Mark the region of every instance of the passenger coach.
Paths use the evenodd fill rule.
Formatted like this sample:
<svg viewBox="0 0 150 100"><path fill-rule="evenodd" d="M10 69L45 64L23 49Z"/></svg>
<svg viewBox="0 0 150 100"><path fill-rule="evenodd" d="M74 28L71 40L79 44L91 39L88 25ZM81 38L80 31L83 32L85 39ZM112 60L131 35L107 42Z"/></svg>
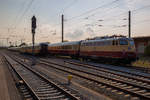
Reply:
<svg viewBox="0 0 150 100"><path fill-rule="evenodd" d="M77 41L73 42L65 42L61 43L49 44L48 46L48 50L49 54L54 55L52 54L62 55L66 55L70 56L75 57L79 56L80 45L80 41Z"/></svg>

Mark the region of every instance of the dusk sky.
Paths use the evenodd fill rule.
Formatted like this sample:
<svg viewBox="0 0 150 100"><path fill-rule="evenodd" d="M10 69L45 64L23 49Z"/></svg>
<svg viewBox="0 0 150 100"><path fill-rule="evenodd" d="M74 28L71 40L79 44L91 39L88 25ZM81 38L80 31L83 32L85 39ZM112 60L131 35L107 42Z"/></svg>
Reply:
<svg viewBox="0 0 150 100"><path fill-rule="evenodd" d="M9 38L9 41L15 42L19 44L21 40L28 43L31 43L31 18L34 14L37 19L36 39L36 43L43 42L50 42L52 43L57 42L61 42L61 14L64 14L64 20L65 18L64 27L64 31L65 37L64 35L65 40L74 41L99 36L118 34L124 35L128 36L128 11L131 10L131 16L132 22L131 26L132 32L132 36L150 36L150 0L0 0L0 45L3 45L7 43L5 38Z"/></svg>

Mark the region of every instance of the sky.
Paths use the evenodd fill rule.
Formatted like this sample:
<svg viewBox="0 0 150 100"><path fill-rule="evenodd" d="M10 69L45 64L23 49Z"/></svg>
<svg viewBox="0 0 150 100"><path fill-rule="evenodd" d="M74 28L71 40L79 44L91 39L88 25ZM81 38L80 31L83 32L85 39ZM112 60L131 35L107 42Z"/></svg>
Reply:
<svg viewBox="0 0 150 100"><path fill-rule="evenodd" d="M0 45L7 45L11 41L12 44L17 44L18 46L21 42L31 43L32 38L31 29L31 19L34 14L37 19L37 25L35 37L35 43L46 42L54 43L57 42L61 42L61 15L64 14L64 40L73 41L83 40L87 38L90 38L98 36L103 36L116 34L117 35L123 35L128 36L128 11L131 10L131 27L132 37L143 36L150 36L150 0L0 0Z"/></svg>

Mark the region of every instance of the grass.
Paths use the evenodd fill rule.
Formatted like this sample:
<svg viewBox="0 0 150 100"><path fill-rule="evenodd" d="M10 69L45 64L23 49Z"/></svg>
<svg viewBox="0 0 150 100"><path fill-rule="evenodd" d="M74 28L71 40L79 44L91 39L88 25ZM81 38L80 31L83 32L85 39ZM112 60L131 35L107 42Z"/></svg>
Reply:
<svg viewBox="0 0 150 100"><path fill-rule="evenodd" d="M146 68L150 68L150 57L146 56L141 56L140 55L139 60L135 61L137 62L132 63L133 66L143 67Z"/></svg>

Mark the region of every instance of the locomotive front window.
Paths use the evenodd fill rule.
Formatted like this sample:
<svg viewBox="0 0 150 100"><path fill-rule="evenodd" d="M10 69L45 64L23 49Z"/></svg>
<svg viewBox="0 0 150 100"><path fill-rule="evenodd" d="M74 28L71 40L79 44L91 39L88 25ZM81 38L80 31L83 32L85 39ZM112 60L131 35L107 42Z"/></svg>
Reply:
<svg viewBox="0 0 150 100"><path fill-rule="evenodd" d="M128 45L128 42L125 40L121 40L119 41L120 45Z"/></svg>
<svg viewBox="0 0 150 100"><path fill-rule="evenodd" d="M130 45L133 46L134 45L134 41L129 41Z"/></svg>

